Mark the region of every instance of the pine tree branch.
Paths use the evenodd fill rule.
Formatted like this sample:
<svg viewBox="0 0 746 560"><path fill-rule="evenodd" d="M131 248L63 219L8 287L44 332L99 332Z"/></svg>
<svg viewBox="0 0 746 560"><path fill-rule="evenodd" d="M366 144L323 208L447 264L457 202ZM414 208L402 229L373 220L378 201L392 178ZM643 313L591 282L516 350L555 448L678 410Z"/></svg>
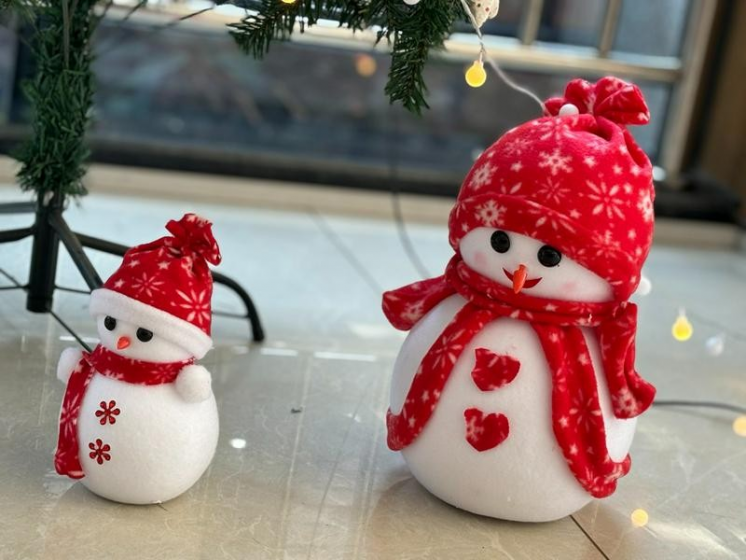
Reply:
<svg viewBox="0 0 746 560"><path fill-rule="evenodd" d="M18 157L22 164L18 177L22 189L36 191L41 197L49 192L61 192L67 195L77 196L85 194L82 179L86 171L85 165L89 152L85 142L85 134L89 124L94 82L91 66L90 38L95 25L94 6L97 0L49 0L37 9L40 25L33 38L36 68L36 75L24 88L33 108L32 136L22 147Z"/></svg>
<svg viewBox="0 0 746 560"><path fill-rule="evenodd" d="M338 21L339 25L355 31L377 26L381 28L377 34L377 43L386 38L392 45L392 61L385 91L392 103L399 102L408 110L417 114L427 107L426 96L427 88L423 77L423 73L431 51L442 48L456 19L465 17L461 3L457 0L423 0L412 7L400 0L298 0L292 4L285 4L280 0L262 0L257 8L257 12L247 16L238 23L229 25L231 34L242 51L256 58L260 58L268 52L273 40L289 40L297 23L300 32L313 25L321 18Z"/></svg>
<svg viewBox="0 0 746 560"><path fill-rule="evenodd" d="M276 39L284 41L288 39L292 33L296 18L299 14L301 3L286 4L278 0L262 0L258 13L247 15L240 22L228 25L231 35L241 50L257 59L261 59L269 50L272 41Z"/></svg>

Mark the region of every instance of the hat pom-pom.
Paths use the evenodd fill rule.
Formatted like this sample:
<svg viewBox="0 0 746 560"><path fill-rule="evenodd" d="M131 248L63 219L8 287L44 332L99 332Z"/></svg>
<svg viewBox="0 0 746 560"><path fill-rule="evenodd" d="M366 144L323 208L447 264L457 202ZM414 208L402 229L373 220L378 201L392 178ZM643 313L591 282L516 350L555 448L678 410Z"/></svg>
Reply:
<svg viewBox="0 0 746 560"><path fill-rule="evenodd" d="M192 213L187 213L179 221L171 220L166 225L166 229L174 236L174 245L183 252L196 254L200 256L205 260L213 265L218 265L222 259L218 245L212 233L211 222Z"/></svg>
<svg viewBox="0 0 746 560"><path fill-rule="evenodd" d="M572 80L567 86L563 97L551 98L545 102L545 115L550 116L563 116L562 108L569 104L577 107L580 114L590 114L597 117L602 117L618 125L644 125L650 121L650 113L642 93L638 86L614 77L606 77L593 84L581 79Z"/></svg>

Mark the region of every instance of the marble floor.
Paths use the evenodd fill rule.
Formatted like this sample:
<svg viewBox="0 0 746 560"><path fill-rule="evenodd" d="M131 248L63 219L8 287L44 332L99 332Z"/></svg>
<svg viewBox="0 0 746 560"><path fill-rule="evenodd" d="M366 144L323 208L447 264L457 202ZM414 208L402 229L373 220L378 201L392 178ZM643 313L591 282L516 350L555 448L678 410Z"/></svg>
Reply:
<svg viewBox="0 0 746 560"><path fill-rule="evenodd" d="M55 379L55 364L61 350L75 341L51 316L27 314L22 292L0 291L0 559L9 559L349 559L669 559L746 559L746 440L734 430L735 413L699 408L657 407L642 418L632 450L634 469L611 498L591 504L572 517L548 524L520 524L479 517L454 509L431 496L411 477L401 457L386 448L384 422L390 373L403 335L389 327L380 311L380 292L417 279L417 273L401 247L393 221L332 215L318 209L287 211L95 195L67 211L68 221L79 231L133 244L161 236L164 221L193 209L213 220L225 260L220 269L249 288L262 314L269 337L263 345L250 344L247 324L220 316L214 323L215 348L203 362L211 371L221 417L221 433L216 457L205 476L185 495L159 506L126 506L102 500L71 480L55 475L52 460L63 385ZM737 252L656 246L645 270L653 283L653 293L639 300L641 309L637 367L658 386L660 399L716 399L746 406L746 256ZM440 272L450 254L442 226L409 224L412 240L428 271ZM59 292L54 310L87 341L95 342L94 326L86 314L87 296ZM25 282L28 241L0 246L0 267ZM682 305L694 326L694 335L686 344L673 340L670 329ZM58 281L61 286L83 288L69 259L63 257ZM214 309L236 310L238 300L226 289L216 289ZM91 254L103 277L117 266L117 258ZM2 228L21 227L30 217L0 215ZM632 513L640 508L650 516L644 527L632 522ZM19 199L15 190L0 188L0 200Z"/></svg>

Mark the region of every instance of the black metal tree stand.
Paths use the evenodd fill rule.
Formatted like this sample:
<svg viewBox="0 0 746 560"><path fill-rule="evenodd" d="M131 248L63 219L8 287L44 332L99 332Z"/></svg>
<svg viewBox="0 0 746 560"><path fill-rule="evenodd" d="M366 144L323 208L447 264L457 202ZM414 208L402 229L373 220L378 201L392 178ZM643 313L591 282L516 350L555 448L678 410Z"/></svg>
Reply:
<svg viewBox="0 0 746 560"><path fill-rule="evenodd" d="M121 256L128 250L127 246L76 233L71 230L63 216L65 205L65 196L56 191L46 202L41 195L36 203L32 202L11 203L0 205L0 214L35 213L34 223L28 227L10 230L0 231L0 243L12 242L32 237L32 245L28 285L16 286L27 291L26 310L38 313L52 313L54 291L61 288L55 283L60 242L65 247L90 291L102 286L102 281L86 254L84 248ZM212 272L214 282L226 286L238 295L246 309L244 314L224 312L215 312L216 315L248 319L251 327L253 341L262 342L265 336L257 310L249 294L234 280L217 272Z"/></svg>

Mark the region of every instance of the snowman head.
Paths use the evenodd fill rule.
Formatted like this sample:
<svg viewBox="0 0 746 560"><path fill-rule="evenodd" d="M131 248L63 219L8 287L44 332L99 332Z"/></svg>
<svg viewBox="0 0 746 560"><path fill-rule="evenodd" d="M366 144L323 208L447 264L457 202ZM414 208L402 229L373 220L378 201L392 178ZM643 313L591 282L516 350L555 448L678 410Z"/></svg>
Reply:
<svg viewBox="0 0 746 560"><path fill-rule="evenodd" d="M613 300L613 288L607 281L578 263L553 246L519 233L493 228L479 227L472 230L461 239L459 249L465 263L473 270L499 284L513 289L516 294L521 293L537 297L569 301L600 302Z"/></svg>
<svg viewBox="0 0 746 560"><path fill-rule="evenodd" d="M192 357L191 353L158 333L151 325L142 325L118 318L113 315L98 314L96 319L98 334L103 346L116 354L136 360L158 363L168 363L188 360Z"/></svg>
<svg viewBox="0 0 746 560"><path fill-rule="evenodd" d="M642 94L635 85L610 77L591 84L582 80L572 80L563 97L550 99L545 104L545 116L525 123L509 131L478 157L463 183L449 220L449 242L470 268L495 282L532 296L581 302L626 301L638 285L642 266L652 244L654 188L650 161L627 129L628 125L645 124L650 116Z"/></svg>

